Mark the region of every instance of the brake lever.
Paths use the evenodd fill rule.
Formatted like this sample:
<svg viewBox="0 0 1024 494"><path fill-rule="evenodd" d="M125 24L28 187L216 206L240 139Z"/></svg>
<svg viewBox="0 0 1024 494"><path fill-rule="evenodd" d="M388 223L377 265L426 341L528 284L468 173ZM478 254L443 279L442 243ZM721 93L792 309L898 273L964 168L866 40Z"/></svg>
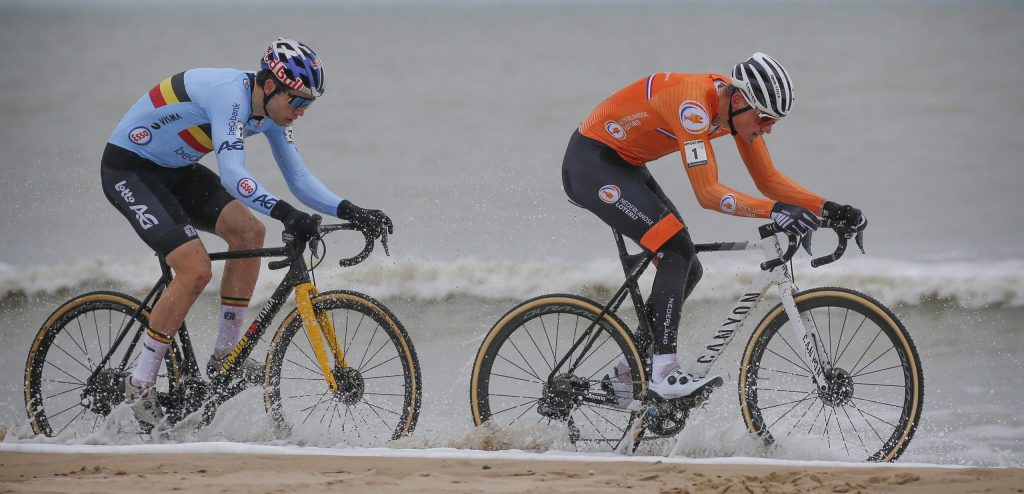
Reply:
<svg viewBox="0 0 1024 494"><path fill-rule="evenodd" d="M387 231L382 232L381 240L381 244L387 256L390 256L389 248L388 243L388 235Z"/></svg>
<svg viewBox="0 0 1024 494"><path fill-rule="evenodd" d="M811 241L812 231L808 231L807 233L803 235L800 241L801 245L809 255L813 255L811 251Z"/></svg>
<svg viewBox="0 0 1024 494"><path fill-rule="evenodd" d="M318 252L318 247L320 242L320 238L315 238L310 240L308 245L313 258L320 259L320 256Z"/></svg>
<svg viewBox="0 0 1024 494"><path fill-rule="evenodd" d="M864 238L863 231L864 230L861 230L856 233L855 237L855 241L857 245L862 253L862 254L866 254L864 247L863 236Z"/></svg>

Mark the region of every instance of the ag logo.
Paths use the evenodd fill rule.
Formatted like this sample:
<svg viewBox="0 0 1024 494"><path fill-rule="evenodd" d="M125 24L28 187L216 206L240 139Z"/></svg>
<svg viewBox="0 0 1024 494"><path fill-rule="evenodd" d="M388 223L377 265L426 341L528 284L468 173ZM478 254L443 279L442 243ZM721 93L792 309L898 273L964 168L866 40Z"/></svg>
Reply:
<svg viewBox="0 0 1024 494"><path fill-rule="evenodd" d="M623 140L626 136L626 132L624 128L616 122L612 121L607 121L605 124L605 130L614 138L618 140Z"/></svg>
<svg viewBox="0 0 1024 494"><path fill-rule="evenodd" d="M720 208L724 213L731 214L735 213L736 207L736 201L733 195L727 193L720 201Z"/></svg>
<svg viewBox="0 0 1024 494"><path fill-rule="evenodd" d="M621 192L618 186L612 185L604 185L599 191L599 198L604 202L609 204L613 204L617 202L621 196Z"/></svg>
<svg viewBox="0 0 1024 494"><path fill-rule="evenodd" d="M682 103L679 109L679 115L683 128L688 132L694 134L701 134L708 130L710 126L710 119L707 112L704 107L695 101L687 100Z"/></svg>
<svg viewBox="0 0 1024 494"><path fill-rule="evenodd" d="M251 197L255 193L257 189L257 185L253 179L247 177L240 180L237 185L237 189L240 195L244 197Z"/></svg>
<svg viewBox="0 0 1024 494"><path fill-rule="evenodd" d="M150 142L152 138L152 134L149 129L143 126L139 126L132 129L129 133L129 139L134 143L138 145L146 145Z"/></svg>
<svg viewBox="0 0 1024 494"><path fill-rule="evenodd" d="M135 205L129 206L132 211L135 212L137 221L144 230L147 230L153 226L159 224L159 221L151 214L147 213L148 206L139 204L141 205Z"/></svg>
<svg viewBox="0 0 1024 494"><path fill-rule="evenodd" d="M228 150L244 150L244 141L241 139L237 139L233 142L223 141L220 145L218 151L217 149L217 154L223 151Z"/></svg>

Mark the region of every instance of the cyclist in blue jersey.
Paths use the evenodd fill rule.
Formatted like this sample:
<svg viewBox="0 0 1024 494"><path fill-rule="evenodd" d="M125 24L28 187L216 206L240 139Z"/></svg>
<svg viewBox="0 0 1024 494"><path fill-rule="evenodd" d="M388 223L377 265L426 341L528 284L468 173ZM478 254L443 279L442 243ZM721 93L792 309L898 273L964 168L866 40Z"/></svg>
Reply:
<svg viewBox="0 0 1024 494"><path fill-rule="evenodd" d="M110 137L103 154L101 167L102 185L107 199L127 218L144 243L166 259L175 276L153 308L140 357L126 383L126 399L140 421L159 428L164 414L158 405L155 381L167 348L194 302L212 277L210 258L196 230L212 232L225 240L231 250L262 248L266 230L251 209L282 222L287 231L309 236L317 232L312 216L294 207L265 188L245 166L247 137L263 133L291 192L304 204L319 212L357 223L376 238L394 232L390 218L379 210L363 209L335 195L307 169L293 142L292 125L324 91L324 70L320 58L306 44L280 37L265 51L257 73L225 68L193 68L167 78L142 96L125 114ZM228 260L221 284L222 302L218 335L207 369L218 367L241 338L243 319L259 273L260 258ZM259 379L263 366L252 360L243 363L246 379ZM215 153L219 175L197 162L208 153Z"/></svg>

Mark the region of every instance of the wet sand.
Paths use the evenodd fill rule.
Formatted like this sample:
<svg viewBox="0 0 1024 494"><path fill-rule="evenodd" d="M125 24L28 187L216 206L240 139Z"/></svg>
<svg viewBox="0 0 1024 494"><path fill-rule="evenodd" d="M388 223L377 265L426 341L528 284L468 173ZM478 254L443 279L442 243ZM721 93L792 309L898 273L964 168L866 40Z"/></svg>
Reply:
<svg viewBox="0 0 1024 494"><path fill-rule="evenodd" d="M795 467L787 465L698 464L496 459L464 459L212 454L91 454L0 453L0 493L74 492L83 493L187 492L194 493L295 493L326 489L379 493L605 493L629 491L652 493L812 493L825 492L852 493L881 493L926 492L930 494L980 492L1024 493L1024 469L859 466L851 467Z"/></svg>

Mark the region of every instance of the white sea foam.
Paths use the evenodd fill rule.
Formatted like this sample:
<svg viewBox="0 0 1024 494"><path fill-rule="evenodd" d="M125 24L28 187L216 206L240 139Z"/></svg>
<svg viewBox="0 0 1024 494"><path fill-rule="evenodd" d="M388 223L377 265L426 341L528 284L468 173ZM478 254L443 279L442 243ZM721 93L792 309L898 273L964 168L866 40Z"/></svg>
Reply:
<svg viewBox="0 0 1024 494"><path fill-rule="evenodd" d="M624 278L616 259L606 259L577 263L553 260L523 262L499 260L463 259L450 261L384 258L343 270L327 261L317 271L317 285L323 290L334 288L354 289L379 298L400 297L426 301L465 297L489 299L521 299L545 293L615 290ZM951 302L967 308L1000 307L1024 307L1024 260L978 261L936 261L922 262L856 258L819 269L807 268L805 258L796 264L797 283L803 288L818 286L840 286L861 290L887 303ZM19 266L0 264L0 298L18 294L39 295L99 285L113 285L130 292L145 292L160 275L155 258L149 256L117 261L94 259L43 265ZM735 257L727 259L710 255L703 259L705 274L691 299L708 301L733 300L756 273L756 259L750 258L738 263ZM273 272L264 267L255 297L268 297L280 279L281 271ZM641 281L641 286L648 286L654 270L650 269ZM214 280L207 289L214 290L220 285Z"/></svg>

